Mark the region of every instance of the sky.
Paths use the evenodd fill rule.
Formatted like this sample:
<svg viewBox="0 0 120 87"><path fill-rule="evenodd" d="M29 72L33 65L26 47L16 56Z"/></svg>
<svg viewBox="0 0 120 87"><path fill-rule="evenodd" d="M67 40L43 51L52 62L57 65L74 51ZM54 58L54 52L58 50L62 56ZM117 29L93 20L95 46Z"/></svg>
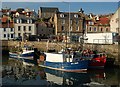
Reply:
<svg viewBox="0 0 120 87"><path fill-rule="evenodd" d="M56 2L56 0L2 0L0 1L7 2ZM120 0L65 0L63 1L72 2L118 2ZM57 2L60 2L64 0L62 0L57 0Z"/></svg>
<svg viewBox="0 0 120 87"><path fill-rule="evenodd" d="M12 0L10 1L12 2L8 2L8 0L4 0L4 2L2 2L2 6L3 8L7 7L12 9L13 10L17 9L18 8L28 8L32 10L35 9L36 11L37 12L40 6L41 7L58 7L60 11L64 12L68 12L69 10L69 3L70 5L70 11L73 12L78 12L80 8L82 8L86 14L92 13L95 14L105 14L114 13L118 8L118 4L117 0L116 1L116 3L115 0L114 1L114 2L110 2L111 1L109 0L109 2L63 2L64 1L58 2L40 2L42 0L38 0L40 1L38 2L32 2L34 0L30 0L31 2L28 2L28 0L24 0L24 2L15 2L15 0ZM51 1L55 1L53 0L48 0ZM20 0L16 0L17 1L18 1ZM94 1L96 0L91 0ZM57 0L59 1L61 0Z"/></svg>

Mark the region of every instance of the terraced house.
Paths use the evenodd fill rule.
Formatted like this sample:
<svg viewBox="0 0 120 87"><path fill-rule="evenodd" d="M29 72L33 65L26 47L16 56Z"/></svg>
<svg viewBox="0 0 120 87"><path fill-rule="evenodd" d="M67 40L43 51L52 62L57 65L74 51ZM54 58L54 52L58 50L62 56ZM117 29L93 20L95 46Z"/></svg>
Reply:
<svg viewBox="0 0 120 87"><path fill-rule="evenodd" d="M89 33L104 33L111 32L110 27L110 22L111 14L109 15L99 15L101 16L97 15L92 15L91 13L88 17L87 24L86 23L87 29L86 28L88 34Z"/></svg>
<svg viewBox="0 0 120 87"><path fill-rule="evenodd" d="M26 10L22 9L18 9L20 10L17 10L14 16L14 21L15 35L16 38L21 37L23 38L24 36L29 37L31 35L36 35L36 26L35 22L36 18L33 12L35 11Z"/></svg>
<svg viewBox="0 0 120 87"><path fill-rule="evenodd" d="M14 39L14 26L13 21L10 16L11 14L11 9L9 8L2 8L0 12L0 32L1 38L0 39L3 40L10 40Z"/></svg>
<svg viewBox="0 0 120 87"><path fill-rule="evenodd" d="M55 35L66 35L64 34L69 33L71 35L81 35L83 31L84 27L84 22L85 24L84 20L85 22L84 18L85 20L85 14L82 12L69 12L71 13L67 12L59 12L57 13L56 13L54 17L55 27Z"/></svg>

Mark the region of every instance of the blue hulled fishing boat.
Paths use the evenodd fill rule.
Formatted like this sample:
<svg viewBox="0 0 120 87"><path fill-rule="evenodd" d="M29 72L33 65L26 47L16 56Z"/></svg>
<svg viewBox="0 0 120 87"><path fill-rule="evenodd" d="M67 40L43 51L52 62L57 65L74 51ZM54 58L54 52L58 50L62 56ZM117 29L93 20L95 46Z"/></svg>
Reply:
<svg viewBox="0 0 120 87"><path fill-rule="evenodd" d="M51 69L63 71L70 72L75 72L86 71L88 67L88 64L89 60L86 60L82 59L82 61L78 55L78 57L74 55L75 54L71 52L71 54L69 50L64 51L66 52L58 53L46 53L46 52L43 54L41 54L38 60L38 65L42 67L45 67Z"/></svg>

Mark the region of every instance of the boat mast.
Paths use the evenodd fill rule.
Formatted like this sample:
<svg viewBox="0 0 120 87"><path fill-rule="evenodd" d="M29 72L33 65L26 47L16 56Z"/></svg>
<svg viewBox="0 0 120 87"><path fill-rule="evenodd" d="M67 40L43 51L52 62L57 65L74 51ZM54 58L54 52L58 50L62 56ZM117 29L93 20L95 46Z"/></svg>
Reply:
<svg viewBox="0 0 120 87"><path fill-rule="evenodd" d="M67 41L69 40L67 38L69 36L70 39L70 2L65 2L64 0L63 3L66 3L68 5L69 13L68 14L69 19L68 19L68 29L66 29L66 32L65 32L66 34L65 34L65 39L66 39L66 48L67 48ZM68 33L69 30L69 33ZM69 35L68 35L69 34Z"/></svg>
<svg viewBox="0 0 120 87"><path fill-rule="evenodd" d="M84 49L84 41L85 37L84 39L85 29L86 28L85 25L86 24L85 21L84 12L82 8L81 8L79 12L83 15L82 18L83 21L82 26L82 36L81 40L82 38L81 43L81 47L83 51Z"/></svg>

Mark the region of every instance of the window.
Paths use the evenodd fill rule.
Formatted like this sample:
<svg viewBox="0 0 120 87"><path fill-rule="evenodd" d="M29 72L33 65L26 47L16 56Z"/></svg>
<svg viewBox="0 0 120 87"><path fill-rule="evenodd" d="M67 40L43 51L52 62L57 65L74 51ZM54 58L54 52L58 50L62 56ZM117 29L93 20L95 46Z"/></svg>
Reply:
<svg viewBox="0 0 120 87"><path fill-rule="evenodd" d="M19 19L17 19L16 22L19 23Z"/></svg>
<svg viewBox="0 0 120 87"><path fill-rule="evenodd" d="M96 27L94 27L94 31L97 31Z"/></svg>
<svg viewBox="0 0 120 87"><path fill-rule="evenodd" d="M72 26L70 26L70 31L72 31Z"/></svg>
<svg viewBox="0 0 120 87"><path fill-rule="evenodd" d="M18 26L18 31L20 31L21 27L22 26Z"/></svg>
<svg viewBox="0 0 120 87"><path fill-rule="evenodd" d="M27 19L27 23L30 23L30 21L31 20Z"/></svg>
<svg viewBox="0 0 120 87"><path fill-rule="evenodd" d="M93 25L95 23L91 21L88 22L89 25Z"/></svg>
<svg viewBox="0 0 120 87"><path fill-rule="evenodd" d="M72 24L72 20L70 20L70 24Z"/></svg>
<svg viewBox="0 0 120 87"><path fill-rule="evenodd" d="M92 29L93 28L89 27L89 30L92 31Z"/></svg>
<svg viewBox="0 0 120 87"><path fill-rule="evenodd" d="M30 20L30 23L32 23L32 20Z"/></svg>
<svg viewBox="0 0 120 87"><path fill-rule="evenodd" d="M4 33L6 30L6 28L4 28Z"/></svg>
<svg viewBox="0 0 120 87"><path fill-rule="evenodd" d="M65 24L65 20L62 20L62 24Z"/></svg>
<svg viewBox="0 0 120 87"><path fill-rule="evenodd" d="M64 14L60 14L60 17L64 17Z"/></svg>
<svg viewBox="0 0 120 87"><path fill-rule="evenodd" d="M76 29L76 31L79 31L79 26L77 26Z"/></svg>
<svg viewBox="0 0 120 87"><path fill-rule="evenodd" d="M107 29L106 27L106 31L109 31L108 27Z"/></svg>
<svg viewBox="0 0 120 87"><path fill-rule="evenodd" d="M101 31L103 31L103 28L101 28Z"/></svg>
<svg viewBox="0 0 120 87"><path fill-rule="evenodd" d="M119 28L117 26L116 31L118 34L119 32Z"/></svg>
<svg viewBox="0 0 120 87"><path fill-rule="evenodd" d="M80 21L76 20L76 24L79 24L79 22Z"/></svg>
<svg viewBox="0 0 120 87"><path fill-rule="evenodd" d="M26 31L26 26L23 26L23 30Z"/></svg>
<svg viewBox="0 0 120 87"><path fill-rule="evenodd" d="M4 38L6 38L6 34L4 34Z"/></svg>
<svg viewBox="0 0 120 87"><path fill-rule="evenodd" d="M9 35L8 33L8 37L9 39Z"/></svg>
<svg viewBox="0 0 120 87"><path fill-rule="evenodd" d="M13 30L13 28L11 28L11 33Z"/></svg>
<svg viewBox="0 0 120 87"><path fill-rule="evenodd" d="M13 38L13 34L11 34L11 38Z"/></svg>
<svg viewBox="0 0 120 87"><path fill-rule="evenodd" d="M27 14L28 15L29 15L28 11Z"/></svg>
<svg viewBox="0 0 120 87"><path fill-rule="evenodd" d="M74 14L74 17L77 18L78 18L78 14Z"/></svg>
<svg viewBox="0 0 120 87"><path fill-rule="evenodd" d="M22 36L21 35L21 33L18 33L18 37Z"/></svg>
<svg viewBox="0 0 120 87"><path fill-rule="evenodd" d="M31 31L31 26L29 26L29 31Z"/></svg>
<svg viewBox="0 0 120 87"><path fill-rule="evenodd" d="M64 26L62 26L61 29L63 32L65 30Z"/></svg>
<svg viewBox="0 0 120 87"><path fill-rule="evenodd" d="M20 18L20 23L22 23L22 20Z"/></svg>

